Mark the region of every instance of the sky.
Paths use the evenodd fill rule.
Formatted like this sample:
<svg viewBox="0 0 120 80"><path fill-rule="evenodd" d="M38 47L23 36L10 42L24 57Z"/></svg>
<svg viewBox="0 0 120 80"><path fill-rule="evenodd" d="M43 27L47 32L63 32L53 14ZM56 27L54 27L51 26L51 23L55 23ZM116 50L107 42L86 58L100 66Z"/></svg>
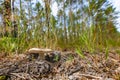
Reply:
<svg viewBox="0 0 120 80"><path fill-rule="evenodd" d="M58 10L57 6L58 6L56 2L54 2L52 6L52 13L55 17L57 14Z"/></svg>
<svg viewBox="0 0 120 80"><path fill-rule="evenodd" d="M115 10L120 12L120 0L110 0L108 1L112 3L112 5L117 9ZM57 6L58 6L56 2L52 5L52 13L55 17L57 14L58 10ZM117 20L118 24L116 26L118 31L120 32L120 14L118 15L119 17Z"/></svg>
<svg viewBox="0 0 120 80"><path fill-rule="evenodd" d="M120 0L109 0L113 5L113 6L117 9L115 10L120 12ZM118 15L119 17L117 20L118 24L116 26L119 32L120 32L120 14Z"/></svg>
<svg viewBox="0 0 120 80"><path fill-rule="evenodd" d="M119 11L120 12L120 0L109 0L107 1L111 2L116 9L116 11ZM53 2L55 3L51 6L52 8L52 13L55 17L57 14L58 10L57 6L58 6L56 2ZM119 17L117 20L117 24L118 23L116 26L118 31L120 32L120 14L118 15ZM41 4L42 2L41 1L43 0L40 0ZM36 0L33 1L36 2ZM44 5L43 3L42 5ZM0 18L0 20L1 20L1 19Z"/></svg>

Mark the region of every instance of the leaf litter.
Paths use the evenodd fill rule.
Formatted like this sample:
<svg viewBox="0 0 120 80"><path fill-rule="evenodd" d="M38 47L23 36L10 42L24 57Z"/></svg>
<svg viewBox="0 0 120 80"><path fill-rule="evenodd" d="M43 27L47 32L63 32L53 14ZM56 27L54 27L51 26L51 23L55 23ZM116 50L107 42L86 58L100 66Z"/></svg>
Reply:
<svg viewBox="0 0 120 80"><path fill-rule="evenodd" d="M27 60L26 56L25 56L22 54L16 56L15 54L13 57L0 58L0 80L5 80L9 79L14 80L120 80L120 55L114 52L109 52L108 58L106 60L106 56L104 52L99 52L96 54L92 54L88 52L84 51L81 52L84 54L84 58L82 58L77 54L75 52L65 51L61 53L61 60L57 62L53 63L48 62L44 60L38 60L36 59L31 61ZM6 79L2 79L3 76L6 76L3 78L8 78Z"/></svg>

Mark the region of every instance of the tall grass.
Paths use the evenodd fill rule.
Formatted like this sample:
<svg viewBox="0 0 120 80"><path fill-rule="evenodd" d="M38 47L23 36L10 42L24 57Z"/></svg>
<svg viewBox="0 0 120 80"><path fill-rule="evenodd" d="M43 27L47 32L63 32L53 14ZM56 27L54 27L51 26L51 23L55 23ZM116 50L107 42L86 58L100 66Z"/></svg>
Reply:
<svg viewBox="0 0 120 80"><path fill-rule="evenodd" d="M98 31L100 32L98 33L102 35L95 35L97 33L94 33L94 26L88 27L81 33L79 33L79 36L75 39L73 39L75 40L69 39L66 45L64 41L65 36L62 33L64 32L59 32L59 29L54 29L53 32L50 33L50 37L49 40L47 39L46 34L44 31L42 35L39 30L39 25L38 28L30 30L29 34L27 31L27 30L22 29L20 25L19 26L18 32L19 34L17 38L13 38L12 36L4 37L0 38L0 51L3 52L7 53L9 55L13 53L22 53L26 51L28 49L32 47L47 48L57 49L58 47L62 49L68 48L73 49L74 49L78 52L80 53L81 57L83 57L82 53L81 52L82 50L91 51L89 52L94 52L96 50L101 48L102 49L106 48L106 56L108 55L108 51L107 53L109 47L114 46L119 45L119 39L115 40L117 39L110 39L112 38L105 40L107 39L102 36L103 35L101 31ZM97 42L97 38L100 38L99 42L98 40ZM117 43L114 42L118 41ZM68 37L70 36L69 34ZM118 42L118 45L117 44Z"/></svg>
<svg viewBox="0 0 120 80"><path fill-rule="evenodd" d="M109 36L108 31L110 34L110 30L106 28L112 27L110 26L112 25L106 25L107 23L104 24L103 22L107 20L103 20L105 19L103 18L107 16L105 13L106 16L101 16L100 20L99 22L99 17L98 17L98 21L91 18L91 17L95 18L100 14L104 13L104 11L98 14L96 14L97 16L95 17L91 15L89 11L86 11L90 8L89 7L84 5L84 3L76 4L82 6L80 12L79 10L77 11L78 8L76 6L75 10L71 7L73 7L72 4L67 5L63 8L65 8L64 12L61 8L60 14L56 17L52 15L50 10L49 9L51 4L49 3L48 2L46 7L40 6L42 5L38 3L37 7L31 7L30 11L28 12L31 12L31 15L24 11L26 10L22 7L22 1L20 4L20 11L16 11L17 18L16 19L18 30L18 36L15 38L10 35L12 35L10 32L8 37L4 36L3 35L0 39L0 52L4 52L8 54L9 55L13 53L22 53L26 51L28 49L32 47L47 48L58 49L58 48L62 49L66 49L67 48L77 50L77 52L81 54L82 49L83 50L93 52L98 49L102 49L107 48L106 50L106 54L109 47L118 46L120 46L120 41L119 43L120 37L119 39L120 35L118 32L113 35L113 30ZM102 24L98 25L100 24L90 23L94 25L88 25L88 22L91 20L97 23L98 22ZM71 8L68 11L70 15L66 14L66 9L68 9ZM11 25L9 21L8 23L10 28L11 28L12 24ZM33 15L32 12L36 12L37 13ZM3 30L3 27L0 27L0 30ZM63 3L56 3L60 5ZM96 4L89 4L92 5L98 5ZM96 11L98 10L95 10L92 12ZM36 8L36 10L33 9ZM113 24L113 22L110 23ZM114 25L112 26L113 28L114 26ZM117 35L116 36L116 37L113 36ZM48 24L50 25L45 25ZM49 38L48 36L49 34Z"/></svg>

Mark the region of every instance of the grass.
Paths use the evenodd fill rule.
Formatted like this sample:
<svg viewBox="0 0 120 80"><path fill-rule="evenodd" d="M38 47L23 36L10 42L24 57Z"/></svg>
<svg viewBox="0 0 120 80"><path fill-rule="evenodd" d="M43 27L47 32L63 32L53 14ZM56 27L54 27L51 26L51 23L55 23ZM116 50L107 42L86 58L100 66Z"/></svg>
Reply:
<svg viewBox="0 0 120 80"><path fill-rule="evenodd" d="M85 57L81 50L80 49L76 49L76 53L82 58L84 58Z"/></svg>
<svg viewBox="0 0 120 80"><path fill-rule="evenodd" d="M20 26L18 33L19 33L19 36L16 38L10 37L12 36L6 37L4 37L0 38L0 51L3 52L8 53L6 54L11 55L17 53L22 53L26 51L28 49L32 47L47 48L57 49L58 47L62 49L67 49L65 48L73 49L77 52L80 57L84 58L84 56L82 52L83 50L88 51L91 53L93 53L98 49L103 51L104 47L105 49L105 55L107 59L108 53L108 49L113 46L119 46L119 37L116 41L116 37L115 39L108 38L109 39L105 40L106 38L103 38L102 34L103 35L101 31L100 32L101 35L96 35L95 36L94 30L94 26L90 26L92 27L88 28L81 33L80 32L79 36L75 39L74 40L70 38L70 40L69 38L66 44L64 40L65 36L61 35L63 34L61 33L58 34L57 31L56 33L54 28L54 32L50 34L50 36L49 41L46 36L47 33L46 33L42 35L41 34L40 32L39 34L39 29L33 30L30 31L28 35L28 31L27 33L25 29L23 32ZM100 38L100 42L96 40L98 39L96 38ZM34 32L34 36L33 34ZM102 44L99 44L100 43Z"/></svg>
<svg viewBox="0 0 120 80"><path fill-rule="evenodd" d="M109 49L107 48L109 47L105 48L105 58L108 59L109 53Z"/></svg>
<svg viewBox="0 0 120 80"><path fill-rule="evenodd" d="M9 36L8 37L2 36L0 39L0 52L3 52L9 54L7 55L11 55L17 53L23 53L28 49L32 47L46 48L50 48L54 49L54 50L58 48L62 49L66 49L67 48L75 50L78 55L80 55L83 59L84 55L82 53L83 50L88 51L91 53L94 53L96 49L103 51L105 47L105 52L106 58L108 55L108 49L111 47L119 47L120 45L120 34L119 32L113 33L115 32L109 32L112 34L106 34L110 31L106 31L109 30L105 28L105 30L102 29L103 25L98 25L98 23L95 27L95 25L88 26L90 25L86 25L87 21L88 20L84 20L80 19L84 22L82 23L80 22L76 23L73 19L72 22L73 24L74 22L74 26L69 23L68 24L67 28L66 26L66 31L62 28L64 28L63 23L59 23L59 19L57 19L52 15L50 13L49 18L50 16L49 29L46 25L46 20L42 19L42 18L46 17L45 15L41 16L37 16L39 17L43 20L40 21L40 23L36 22L29 24L29 27L27 24L27 20L28 22L26 15L22 15L18 16L18 25L17 23L18 31L18 37L15 38L11 36L13 34L9 34ZM10 26L9 26L11 29L12 23L8 22L7 22ZM3 31L3 29L4 28L0 27L0 31ZM67 36L63 33L66 32L67 32ZM32 20L37 20L35 21L39 20L36 18ZM21 21L21 16L22 16L23 19ZM46 14L44 12L44 10L42 14ZM24 11L21 13L25 13ZM106 26L103 27L107 27L107 24ZM49 32L47 31L48 29L49 31ZM29 17L31 17L30 15ZM70 17L72 18L72 16ZM67 37L67 41L66 39ZM31 26L33 27L30 27ZM117 37L114 37L115 36Z"/></svg>
<svg viewBox="0 0 120 80"><path fill-rule="evenodd" d="M0 39L0 46L1 46L0 50L6 53L11 54L11 53L16 51L18 47L17 40L18 39L8 37L4 37Z"/></svg>

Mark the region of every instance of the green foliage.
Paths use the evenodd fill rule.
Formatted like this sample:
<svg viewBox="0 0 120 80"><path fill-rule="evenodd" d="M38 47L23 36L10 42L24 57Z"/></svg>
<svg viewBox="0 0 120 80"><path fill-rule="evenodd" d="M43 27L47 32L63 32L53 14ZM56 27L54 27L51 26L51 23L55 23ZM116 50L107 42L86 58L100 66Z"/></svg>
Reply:
<svg viewBox="0 0 120 80"><path fill-rule="evenodd" d="M8 37L4 37L0 39L0 47L1 45L0 49L1 51L9 53L15 52L16 49L17 51L17 45L18 47L17 43L17 39Z"/></svg>
<svg viewBox="0 0 120 80"><path fill-rule="evenodd" d="M69 55L67 60L73 61L72 60L75 58L71 55Z"/></svg>
<svg viewBox="0 0 120 80"><path fill-rule="evenodd" d="M105 48L105 58L108 59L109 53L109 49L107 48L109 47Z"/></svg>
<svg viewBox="0 0 120 80"><path fill-rule="evenodd" d="M0 80L6 80L6 76L0 76Z"/></svg>
<svg viewBox="0 0 120 80"><path fill-rule="evenodd" d="M84 58L85 57L82 51L81 49L80 51L79 47L77 50L76 48L76 53L82 58Z"/></svg>
<svg viewBox="0 0 120 80"><path fill-rule="evenodd" d="M52 48L55 49L59 47L64 49L65 48L76 49L76 52L83 58L84 56L81 51L84 50L91 51L89 52L94 52L96 48L103 48L115 46L120 46L119 38L120 40L120 35L117 31L115 24L117 17L117 13L116 15L115 8L106 0L79 0L75 1L69 0L55 0L48 2L50 1L45 0L41 3L37 0L36 1L36 3L34 3L30 0L28 0L24 1L20 0L20 9L17 9L18 7L14 8L16 9L13 15L17 15L17 18L16 18L18 37L15 38L11 37L12 33L8 36L1 36L0 43L0 50L4 52L11 53L12 53L16 52L21 53L32 47L48 48ZM57 16L54 16L51 12L51 8L55 1L58 5L58 12ZM12 32L13 25L12 27L12 23L8 22L6 23L10 25L11 26L9 26ZM3 27L0 27L3 32L1 33L5 32ZM106 48L106 56L108 55L107 50ZM2 8L2 6L0 6L0 11ZM44 7L42 3L44 3L45 4ZM26 4L23 3L28 3ZM107 40L107 45L106 43Z"/></svg>
<svg viewBox="0 0 120 80"><path fill-rule="evenodd" d="M57 55L56 54L53 60L56 61L58 61L59 60L59 56Z"/></svg>

